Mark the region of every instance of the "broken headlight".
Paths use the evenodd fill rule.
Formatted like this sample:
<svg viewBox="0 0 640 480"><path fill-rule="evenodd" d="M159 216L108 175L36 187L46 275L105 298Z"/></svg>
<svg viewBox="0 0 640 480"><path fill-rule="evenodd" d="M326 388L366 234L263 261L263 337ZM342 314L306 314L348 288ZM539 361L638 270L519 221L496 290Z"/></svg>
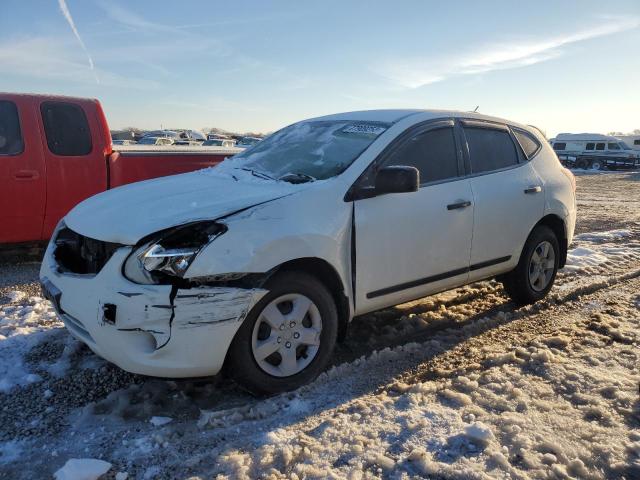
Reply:
<svg viewBox="0 0 640 480"><path fill-rule="evenodd" d="M131 253L125 262L123 269L124 276L135 283L144 284L150 284L169 283L171 277L182 278L196 256L200 250L218 236L226 231L226 226L213 222L197 222L167 230L155 236L149 241L145 242Z"/></svg>

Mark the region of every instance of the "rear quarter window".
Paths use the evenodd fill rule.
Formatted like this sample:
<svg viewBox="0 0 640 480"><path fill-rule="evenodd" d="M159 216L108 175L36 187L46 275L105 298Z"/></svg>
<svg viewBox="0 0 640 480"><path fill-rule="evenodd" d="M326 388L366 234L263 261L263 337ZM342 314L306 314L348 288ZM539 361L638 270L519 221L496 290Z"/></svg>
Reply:
<svg viewBox="0 0 640 480"><path fill-rule="evenodd" d="M16 155L22 153L24 149L24 144L21 132L18 111L15 103L8 101L0 101L0 155Z"/></svg>
<svg viewBox="0 0 640 480"><path fill-rule="evenodd" d="M509 132L501 129L465 127L464 130L468 145L472 174L487 172L509 167L513 166L518 164L518 154L514 143Z"/></svg>
<svg viewBox="0 0 640 480"><path fill-rule="evenodd" d="M92 149L92 143L89 125L84 110L76 104L65 102L44 102L41 106L41 113L48 147L52 154L63 156L81 156L89 154Z"/></svg>
<svg viewBox="0 0 640 480"><path fill-rule="evenodd" d="M541 146L540 142L531 134L522 130L514 129L514 134L519 143L527 158L530 159L540 150Z"/></svg>

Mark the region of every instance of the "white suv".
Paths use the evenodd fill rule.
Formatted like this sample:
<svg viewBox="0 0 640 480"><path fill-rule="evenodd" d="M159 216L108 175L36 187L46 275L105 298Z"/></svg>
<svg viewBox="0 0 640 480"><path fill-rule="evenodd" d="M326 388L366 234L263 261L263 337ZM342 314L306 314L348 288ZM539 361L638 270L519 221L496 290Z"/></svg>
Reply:
<svg viewBox="0 0 640 480"><path fill-rule="evenodd" d="M469 113L440 111L390 110L345 113L308 120L288 126L215 168L128 185L90 198L73 209L56 229L41 268L41 284L70 332L98 354L129 371L168 378L214 375L224 366L239 383L254 392L271 393L292 389L314 378L327 364L337 339L344 336L350 319L359 315L497 275L516 303L533 303L546 295L565 260L576 218L574 177L560 163L546 140L537 130L500 119Z"/></svg>

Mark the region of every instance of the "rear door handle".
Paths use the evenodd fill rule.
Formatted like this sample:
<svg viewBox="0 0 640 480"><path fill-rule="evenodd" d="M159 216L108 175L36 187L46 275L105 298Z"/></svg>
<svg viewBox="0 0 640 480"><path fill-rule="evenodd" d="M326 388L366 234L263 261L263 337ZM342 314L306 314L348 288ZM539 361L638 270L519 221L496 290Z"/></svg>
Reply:
<svg viewBox="0 0 640 480"><path fill-rule="evenodd" d="M37 179L39 175L37 171L29 170L21 170L17 172L14 175L16 179L22 179L20 180L29 179Z"/></svg>
<svg viewBox="0 0 640 480"><path fill-rule="evenodd" d="M527 188L524 191L525 194L532 194L539 193L542 191L542 187L540 186L531 186Z"/></svg>
<svg viewBox="0 0 640 480"><path fill-rule="evenodd" d="M452 210L464 208L471 206L471 201L464 201L460 202L447 205L447 210Z"/></svg>

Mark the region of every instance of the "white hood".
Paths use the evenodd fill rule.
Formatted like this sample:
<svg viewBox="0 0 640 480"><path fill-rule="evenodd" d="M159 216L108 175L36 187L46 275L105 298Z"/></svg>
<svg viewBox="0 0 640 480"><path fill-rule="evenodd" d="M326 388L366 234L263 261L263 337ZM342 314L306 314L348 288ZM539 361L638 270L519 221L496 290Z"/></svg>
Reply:
<svg viewBox="0 0 640 480"><path fill-rule="evenodd" d="M217 172L213 168L199 171L140 182L113 189L94 196L77 205L63 220L70 229L85 236L104 241L132 245L145 236L164 229L199 220L212 220L261 203L285 196L308 187L310 183L294 185L286 182L257 179L247 172L239 171L235 177Z"/></svg>

